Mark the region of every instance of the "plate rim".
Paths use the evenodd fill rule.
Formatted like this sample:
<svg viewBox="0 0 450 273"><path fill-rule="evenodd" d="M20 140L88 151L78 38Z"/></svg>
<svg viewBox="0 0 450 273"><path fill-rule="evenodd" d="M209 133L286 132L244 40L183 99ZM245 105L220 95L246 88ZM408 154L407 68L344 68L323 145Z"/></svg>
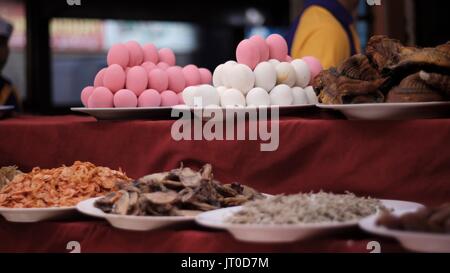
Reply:
<svg viewBox="0 0 450 273"><path fill-rule="evenodd" d="M196 216L144 216L128 215L108 214L93 206L93 203L98 199L102 198L104 196L99 196L101 197L96 197L87 199L82 201L77 204L76 208L80 213L94 217L102 218L107 220L108 218L113 219L119 219L140 220L144 220L167 221L179 221L194 220ZM91 205L95 209L99 211L98 214L85 212L81 207L83 205Z"/></svg>
<svg viewBox="0 0 450 273"><path fill-rule="evenodd" d="M336 110L345 109L362 109L371 107L372 108L392 108L397 107L401 108L418 107L433 106L437 106L450 105L450 101L437 101L433 102L414 102L392 103L387 102L381 103L371 103L349 104L329 104L317 103L316 106L320 108L327 109L338 109Z"/></svg>

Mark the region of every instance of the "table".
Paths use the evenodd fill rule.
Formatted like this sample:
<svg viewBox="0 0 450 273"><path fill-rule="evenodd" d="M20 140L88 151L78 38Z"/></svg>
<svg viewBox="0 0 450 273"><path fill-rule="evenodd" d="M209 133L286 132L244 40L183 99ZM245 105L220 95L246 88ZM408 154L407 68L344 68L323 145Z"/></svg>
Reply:
<svg viewBox="0 0 450 273"><path fill-rule="evenodd" d="M297 117L286 117L279 120L280 132L279 149L273 152L260 152L260 141L205 141L174 141L169 133L174 120L97 121L89 116L66 116L20 116L0 121L0 166L16 164L25 172L36 166L47 168L71 164L76 160L89 161L97 165L123 169L130 177L137 178L149 173L174 168L181 162L188 166L199 167L206 162L213 163L215 177L224 182L239 181L271 194L318 190L338 192L351 191L357 194L389 199L409 200L431 205L450 201L450 119L413 120L405 121L351 121L336 119L308 119ZM223 248L227 251L249 250L296 251L321 250L364 251L368 235L363 235L355 248L346 248L347 237L342 241L329 240L307 245L254 247L235 242L227 233L194 229L186 231L151 233L129 235L138 242L144 237L154 238L158 244L153 247L146 246L126 247L130 251L219 251L224 241L230 243ZM48 230L48 234L61 234L66 241L71 235L96 234L101 237L115 236L119 242L122 232L111 228L104 223L79 221L63 223L52 222L27 225L20 228L10 223L0 222L0 241L10 238L30 238L30 242L22 243L8 241L20 250L38 250L51 249L57 251L62 248L49 245L39 246L33 243L39 230ZM106 250L117 251L121 249L91 242L87 249L93 251ZM173 243L162 244L159 240L166 237ZM203 243L186 243L190 237ZM395 243L393 251L400 249Z"/></svg>

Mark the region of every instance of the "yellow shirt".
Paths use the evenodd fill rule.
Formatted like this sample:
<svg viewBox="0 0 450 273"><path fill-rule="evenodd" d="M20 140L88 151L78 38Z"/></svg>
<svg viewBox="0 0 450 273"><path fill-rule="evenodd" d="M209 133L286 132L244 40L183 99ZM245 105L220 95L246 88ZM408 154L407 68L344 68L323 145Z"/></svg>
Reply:
<svg viewBox="0 0 450 273"><path fill-rule="evenodd" d="M311 6L305 10L299 22L292 45L291 54L293 58L301 58L305 56L313 56L319 59L325 70L331 67L336 67L349 57L350 57L351 47L345 30L336 18L327 10L319 6ZM360 53L360 42L353 24L350 28L354 41L356 51Z"/></svg>

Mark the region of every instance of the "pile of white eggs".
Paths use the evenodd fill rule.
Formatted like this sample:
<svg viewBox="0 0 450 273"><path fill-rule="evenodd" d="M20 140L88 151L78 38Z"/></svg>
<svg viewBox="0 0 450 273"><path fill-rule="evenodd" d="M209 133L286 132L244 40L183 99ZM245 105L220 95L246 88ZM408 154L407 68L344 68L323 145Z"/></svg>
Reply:
<svg viewBox="0 0 450 273"><path fill-rule="evenodd" d="M187 87L182 94L185 104L192 107L199 106L243 107L247 106L254 107L276 105L280 106L317 104L317 97L312 87L307 85L311 82L311 74L307 63L300 59L296 59L289 62L281 62L275 59L261 62L252 70L249 66L232 61L221 64L216 68L213 74L213 86L209 85L203 85Z"/></svg>

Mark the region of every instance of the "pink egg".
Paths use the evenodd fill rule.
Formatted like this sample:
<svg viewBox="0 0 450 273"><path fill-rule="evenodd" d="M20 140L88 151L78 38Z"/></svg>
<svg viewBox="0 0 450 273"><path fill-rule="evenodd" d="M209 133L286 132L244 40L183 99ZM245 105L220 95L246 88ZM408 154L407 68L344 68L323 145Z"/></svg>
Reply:
<svg viewBox="0 0 450 273"><path fill-rule="evenodd" d="M103 79L104 73L106 70L106 68L104 68L100 70L96 75L94 81L94 87L104 86L103 85Z"/></svg>
<svg viewBox="0 0 450 273"><path fill-rule="evenodd" d="M146 69L141 66L137 66L130 68L130 69L127 74L126 83L126 88L132 91L138 96L147 88L148 82L148 73Z"/></svg>
<svg viewBox="0 0 450 273"><path fill-rule="evenodd" d="M122 89L118 91L114 94L114 96L113 100L115 108L135 107L137 107L138 101L136 94L132 91L127 89Z"/></svg>
<svg viewBox="0 0 450 273"><path fill-rule="evenodd" d="M169 89L175 91L173 92L179 93L183 91L186 86L186 82L182 71L182 68L178 66L171 66L173 67L169 67L166 71L167 72L169 81L168 86Z"/></svg>
<svg viewBox="0 0 450 273"><path fill-rule="evenodd" d="M182 69L183 74L186 81L186 86L192 86L201 84L201 76L198 67L192 64L184 67Z"/></svg>
<svg viewBox="0 0 450 273"><path fill-rule="evenodd" d="M163 70L167 70L170 66L170 65L164 62L159 62L157 65L157 67Z"/></svg>
<svg viewBox="0 0 450 273"><path fill-rule="evenodd" d="M157 107L161 105L161 96L158 91L152 89L148 89L141 93L141 94L138 99L138 107Z"/></svg>
<svg viewBox="0 0 450 273"><path fill-rule="evenodd" d="M113 92L114 93L119 90L124 88L125 84L126 76L124 69L119 65L117 64L112 64L112 65L108 67L104 73L103 78L103 85Z"/></svg>
<svg viewBox="0 0 450 273"><path fill-rule="evenodd" d="M182 94L183 93L178 93L178 99L179 97L178 104L183 105L185 104Z"/></svg>
<svg viewBox="0 0 450 273"><path fill-rule="evenodd" d="M204 84L211 84L212 80L212 74L208 69L204 68L199 68L199 72L201 77L201 83Z"/></svg>
<svg viewBox="0 0 450 273"><path fill-rule="evenodd" d="M161 93L161 106L171 106L178 105L179 99L178 95L174 92L170 90L167 90Z"/></svg>
<svg viewBox="0 0 450 273"><path fill-rule="evenodd" d="M161 69L157 68L150 71L148 79L149 79L149 83L148 84L149 88L154 89L160 92L165 91L168 87L168 76L167 72Z"/></svg>
<svg viewBox="0 0 450 273"><path fill-rule="evenodd" d="M144 53L142 48L139 43L138 43L135 41L128 41L125 45L128 50L130 54L130 59L128 65L130 67L131 67L142 64L142 63L144 59Z"/></svg>
<svg viewBox="0 0 450 273"><path fill-rule="evenodd" d="M81 93L81 100L84 106L87 107L88 105L88 100L92 93L94 89L94 87L90 86L88 86L84 88Z"/></svg>
<svg viewBox="0 0 450 273"><path fill-rule="evenodd" d="M238 63L247 65L248 66L253 70L259 62L259 48L257 44L252 41L248 40L250 39L245 39L238 44L236 51L236 59Z"/></svg>
<svg viewBox="0 0 450 273"><path fill-rule="evenodd" d="M176 60L174 52L169 48L161 48L158 52L159 61L167 63L169 66L173 66L176 64Z"/></svg>
<svg viewBox="0 0 450 273"><path fill-rule="evenodd" d="M316 58L312 56L306 56L301 59L306 62L311 72L311 82L323 69L323 68L319 60Z"/></svg>
<svg viewBox="0 0 450 273"><path fill-rule="evenodd" d="M151 43L147 44L142 47L144 54L144 61L147 62L151 62L155 64L159 62L158 51L155 45Z"/></svg>
<svg viewBox="0 0 450 273"><path fill-rule="evenodd" d="M259 35L254 35L248 39L258 46L259 50L259 61L261 62L266 61L268 60L270 55L269 52L269 48L264 38Z"/></svg>
<svg viewBox="0 0 450 273"><path fill-rule="evenodd" d="M286 62L291 62L293 59L291 56L287 55L285 59Z"/></svg>
<svg viewBox="0 0 450 273"><path fill-rule="evenodd" d="M93 90L93 91L88 100L88 108L108 108L113 107L113 94L108 88L104 87L98 87Z"/></svg>
<svg viewBox="0 0 450 273"><path fill-rule="evenodd" d="M285 61L286 57L288 54L288 48L286 40L280 35L278 34L271 34L266 38L266 42L269 47L270 59L276 59L282 62Z"/></svg>
<svg viewBox="0 0 450 273"><path fill-rule="evenodd" d="M123 68L127 67L130 60L130 54L127 48L124 44L114 44L109 50L107 56L107 62L108 66L109 66L113 64L117 64L123 67Z"/></svg>
<svg viewBox="0 0 450 273"><path fill-rule="evenodd" d="M145 62L141 65L141 66L146 69L147 72L149 72L158 66L155 66L157 65L152 62L148 61L147 61Z"/></svg>

